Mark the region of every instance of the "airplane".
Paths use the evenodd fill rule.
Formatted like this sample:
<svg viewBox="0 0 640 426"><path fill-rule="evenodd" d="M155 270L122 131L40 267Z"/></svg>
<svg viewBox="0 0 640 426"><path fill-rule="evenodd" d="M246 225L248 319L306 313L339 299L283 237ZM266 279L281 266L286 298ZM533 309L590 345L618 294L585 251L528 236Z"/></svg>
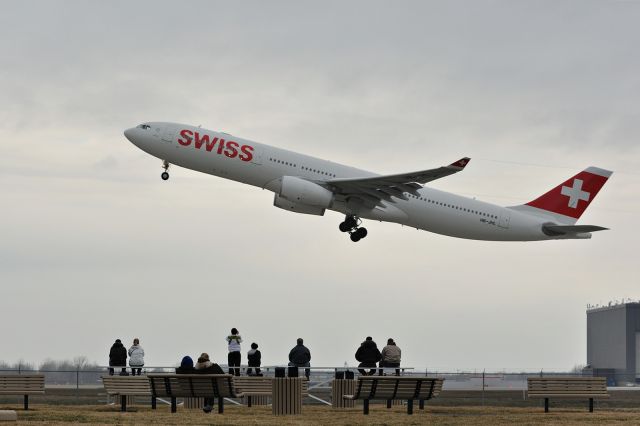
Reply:
<svg viewBox="0 0 640 426"><path fill-rule="evenodd" d="M400 174L382 175L230 135L194 126L167 122L147 122L124 131L125 137L140 149L162 160L162 179L166 181L169 177L168 169L171 164L262 188L274 192L274 206L295 213L323 216L327 209L344 214L345 218L339 225L339 230L348 234L354 243L368 236L367 228L361 226L363 219L390 222L443 235L465 239L495 241L533 241L567 239L589 239L592 232L608 229L592 225L576 225L577 221L612 174L610 171L595 167L589 167L532 201L522 205L504 207L427 187L423 184L463 171L471 159L466 157L442 167Z"/></svg>

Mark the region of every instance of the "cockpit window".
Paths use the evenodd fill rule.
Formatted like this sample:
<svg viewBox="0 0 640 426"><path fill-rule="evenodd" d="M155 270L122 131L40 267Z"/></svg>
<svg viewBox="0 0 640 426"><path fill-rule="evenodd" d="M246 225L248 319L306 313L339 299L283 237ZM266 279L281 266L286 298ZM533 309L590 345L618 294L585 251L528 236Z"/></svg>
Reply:
<svg viewBox="0 0 640 426"><path fill-rule="evenodd" d="M145 124L141 124L136 127L139 128L140 128L145 130L150 128L152 126Z"/></svg>

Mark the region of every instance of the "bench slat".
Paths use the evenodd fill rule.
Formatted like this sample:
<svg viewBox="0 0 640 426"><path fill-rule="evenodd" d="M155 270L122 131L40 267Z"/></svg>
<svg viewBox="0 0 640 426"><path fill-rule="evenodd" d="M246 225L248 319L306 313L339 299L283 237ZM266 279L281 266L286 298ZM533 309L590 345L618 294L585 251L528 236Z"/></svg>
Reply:
<svg viewBox="0 0 640 426"><path fill-rule="evenodd" d="M355 394L351 395L344 395L344 399L354 400L359 399L404 399L409 400L416 399L423 400L430 399L438 395L441 391L444 379L421 377L372 376L370 377L358 377L358 383ZM418 383L420 383L420 387L418 389Z"/></svg>
<svg viewBox="0 0 640 426"><path fill-rule="evenodd" d="M20 395L43 394L45 393L44 385L45 385L45 374L4 374L0 376L0 394L5 395Z"/></svg>

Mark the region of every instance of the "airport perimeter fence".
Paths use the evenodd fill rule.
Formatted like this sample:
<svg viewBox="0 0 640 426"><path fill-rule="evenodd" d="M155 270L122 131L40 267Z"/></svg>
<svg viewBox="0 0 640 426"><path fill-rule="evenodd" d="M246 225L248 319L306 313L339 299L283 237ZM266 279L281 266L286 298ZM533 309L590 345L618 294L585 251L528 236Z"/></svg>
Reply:
<svg viewBox="0 0 640 426"><path fill-rule="evenodd" d="M527 377L570 376L583 376L592 374L572 372L548 371L543 370L537 371L510 372L500 371L459 371L453 372L405 367L400 367L402 375L415 375L445 378L443 390L479 391L492 390L527 390ZM44 369L22 368L19 364L17 367L0 369L0 374L18 374L41 373L45 374L45 387L68 388L103 388L101 377L109 374L109 367L66 369L54 370ZM354 373L356 378L359 374L357 366L343 366L339 367L310 367L310 382L330 385L337 372L349 371ZM616 374L615 378L608 378L608 386L640 387L640 379L633 375ZM175 366L151 366L142 368L142 374L151 373L171 373L175 371ZM260 371L266 376L274 376L276 368L286 366L263 366ZM125 368L126 373L131 375L131 367L114 367L116 376ZM395 375L395 368L385 368L384 375ZM240 366L241 374L246 376L248 367ZM303 376L305 367L300 367L299 375ZM220 364L224 371L228 371L228 366ZM376 368L376 375L380 368Z"/></svg>

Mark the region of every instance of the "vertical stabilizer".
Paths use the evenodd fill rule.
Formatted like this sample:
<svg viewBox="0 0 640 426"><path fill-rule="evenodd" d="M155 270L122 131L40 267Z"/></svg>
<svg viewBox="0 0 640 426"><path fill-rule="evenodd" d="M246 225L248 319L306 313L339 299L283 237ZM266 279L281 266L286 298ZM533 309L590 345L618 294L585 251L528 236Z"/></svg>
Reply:
<svg viewBox="0 0 640 426"><path fill-rule="evenodd" d="M536 199L522 206L515 207L515 209L532 213L546 214L557 218L560 222L572 224L576 222L584 212L612 174L613 172L595 167L589 167L554 188Z"/></svg>

